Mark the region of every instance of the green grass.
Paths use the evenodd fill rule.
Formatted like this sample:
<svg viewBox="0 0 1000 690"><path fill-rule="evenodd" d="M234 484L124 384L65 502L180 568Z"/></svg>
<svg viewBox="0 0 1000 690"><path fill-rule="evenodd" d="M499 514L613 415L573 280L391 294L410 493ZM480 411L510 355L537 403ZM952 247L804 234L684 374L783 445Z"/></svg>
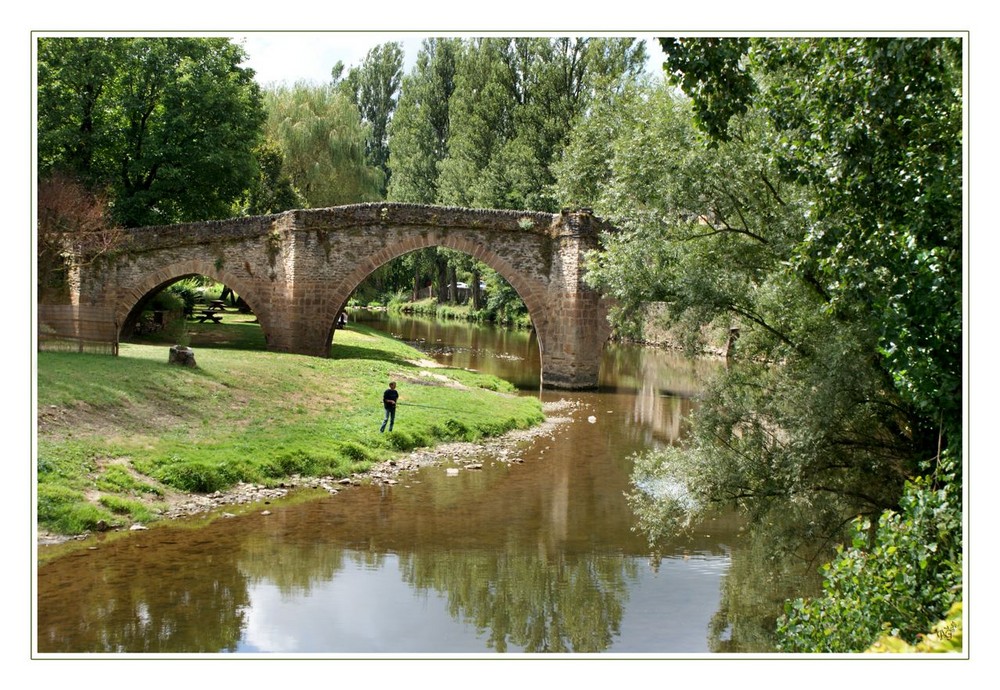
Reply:
<svg viewBox="0 0 1000 690"><path fill-rule="evenodd" d="M266 352L246 344L261 330L255 324L235 322L202 325L212 338L206 341L191 333L198 368L169 365L166 344L122 344L119 357L66 353L39 353L37 363L39 428L38 447L39 526L57 533L75 534L93 529L100 520L109 525L151 521L163 507L163 497L172 492L212 492L242 481L273 485L293 475L346 477L406 450L452 440L472 441L540 423L543 417L538 399L514 395L513 386L497 378L460 370L420 366L421 352L358 324L336 332L330 359ZM389 380L397 380L400 398L394 432L379 434L382 417L381 395ZM223 347L219 341L244 343L242 347Z"/></svg>

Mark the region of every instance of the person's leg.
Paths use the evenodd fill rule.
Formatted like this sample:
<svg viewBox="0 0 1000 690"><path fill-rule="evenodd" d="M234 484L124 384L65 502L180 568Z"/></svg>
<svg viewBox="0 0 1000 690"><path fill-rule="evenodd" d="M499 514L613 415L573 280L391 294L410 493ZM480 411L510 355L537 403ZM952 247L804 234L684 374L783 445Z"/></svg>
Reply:
<svg viewBox="0 0 1000 690"><path fill-rule="evenodd" d="M391 410L387 408L385 411L385 415L382 424L380 428L380 432L384 432L387 423L389 422ZM390 430L391 432L391 425Z"/></svg>
<svg viewBox="0 0 1000 690"><path fill-rule="evenodd" d="M390 433L393 430L395 413L395 407L393 407L388 411L389 421L389 429Z"/></svg>

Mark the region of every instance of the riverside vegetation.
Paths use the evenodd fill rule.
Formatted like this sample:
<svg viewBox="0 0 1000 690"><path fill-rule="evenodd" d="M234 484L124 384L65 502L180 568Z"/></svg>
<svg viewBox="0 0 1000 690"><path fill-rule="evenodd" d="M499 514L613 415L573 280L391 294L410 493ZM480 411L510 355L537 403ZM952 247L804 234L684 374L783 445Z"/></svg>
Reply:
<svg viewBox="0 0 1000 690"><path fill-rule="evenodd" d="M119 357L42 352L38 354L37 521L40 529L67 535L154 521L166 511L168 497L180 493L211 493L246 481L274 487L293 475L347 477L409 450L447 441L474 441L543 422L539 399L516 396L512 385L498 378L464 370L437 367L408 346L358 325L337 332L330 360L254 350L260 331L250 316L232 315L223 324L187 325L196 348L197 368L169 365L163 344L122 344ZM396 431L379 435L382 391L390 379L398 380L401 398Z"/></svg>

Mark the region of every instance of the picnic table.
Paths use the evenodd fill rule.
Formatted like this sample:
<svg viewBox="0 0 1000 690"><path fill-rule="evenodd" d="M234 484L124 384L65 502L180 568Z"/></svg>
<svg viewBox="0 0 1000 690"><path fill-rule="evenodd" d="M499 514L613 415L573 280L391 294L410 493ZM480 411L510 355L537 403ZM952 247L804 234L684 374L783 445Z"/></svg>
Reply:
<svg viewBox="0 0 1000 690"><path fill-rule="evenodd" d="M203 309L195 314L197 322L205 323L210 321L214 323L221 323L223 314L225 313L225 303L221 300L213 300Z"/></svg>

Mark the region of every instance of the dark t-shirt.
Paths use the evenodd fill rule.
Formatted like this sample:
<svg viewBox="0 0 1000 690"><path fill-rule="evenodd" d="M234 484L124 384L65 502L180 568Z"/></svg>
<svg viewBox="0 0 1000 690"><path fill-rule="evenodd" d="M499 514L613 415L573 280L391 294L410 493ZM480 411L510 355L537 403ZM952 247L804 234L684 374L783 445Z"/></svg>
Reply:
<svg viewBox="0 0 1000 690"><path fill-rule="evenodd" d="M398 391L390 388L385 391L383 395L383 403L386 409L394 408L399 395Z"/></svg>

